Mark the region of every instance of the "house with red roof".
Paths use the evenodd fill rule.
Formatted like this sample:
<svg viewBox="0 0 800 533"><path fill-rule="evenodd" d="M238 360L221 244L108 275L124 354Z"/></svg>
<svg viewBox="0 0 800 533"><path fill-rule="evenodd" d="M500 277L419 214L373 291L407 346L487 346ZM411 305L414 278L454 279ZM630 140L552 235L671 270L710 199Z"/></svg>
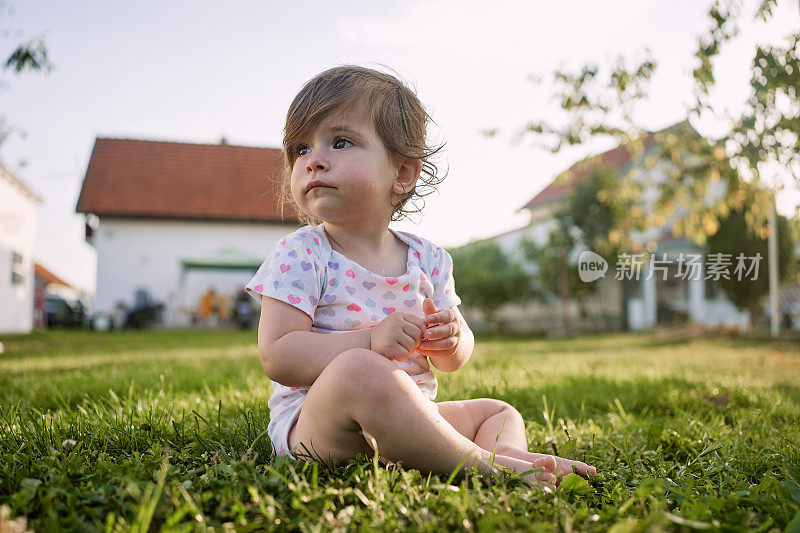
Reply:
<svg viewBox="0 0 800 533"><path fill-rule="evenodd" d="M747 314L736 309L702 268L691 276L679 276L680 263L691 256L705 257L705 250L691 241L671 234L671 224L668 220L664 226L648 228L644 233L632 235L640 246L640 250L632 250L630 256L647 248L651 253L634 278L629 270L620 275L621 264L609 264L605 276L591 282L597 285L595 295L582 301L572 298L569 313L576 328L593 330L620 329L642 330L659 324L670 324L689 321L709 326L731 326L745 328L748 324ZM658 161L654 164L645 164L645 158L658 154L657 132L649 132L634 146L620 146L577 162L555 177L553 181L520 208L530 214L528 226L492 237L509 256L521 259L520 242L527 238L542 246L548 242L549 235L556 227L555 214L563 205L577 185L589 179L598 168L611 170L621 176L632 175L644 187L643 200L645 204L657 194L657 187L668 178L667 161ZM510 329L530 330L533 324L535 330L550 331L561 328L560 301L555 287L545 301L521 307L509 306L501 317ZM685 120L664 130L679 134L698 135ZM575 250L571 259L577 264L581 250ZM712 189L711 194L724 192Z"/></svg>
<svg viewBox="0 0 800 533"><path fill-rule="evenodd" d="M224 140L217 144L200 144L112 138L98 138L95 143L75 210L86 215L86 240L95 247L97 254L97 284L92 312L97 323L120 326L133 311L145 309L157 310L154 320L168 326L183 326L191 323L202 295L212 289L222 297L234 298L279 238L297 227L297 216L289 207L283 215L278 201L283 159L280 149L229 145Z"/></svg>
<svg viewBox="0 0 800 533"><path fill-rule="evenodd" d="M26 333L32 331L34 312L34 250L36 237L37 209L42 200L27 185L0 163L0 333Z"/></svg>
<svg viewBox="0 0 800 533"><path fill-rule="evenodd" d="M57 326L84 327L88 325L84 319L83 313L85 306L85 302L89 301L89 296L64 280L42 265L37 262L34 266L34 328L40 328ZM65 320L65 315L68 315L69 320Z"/></svg>

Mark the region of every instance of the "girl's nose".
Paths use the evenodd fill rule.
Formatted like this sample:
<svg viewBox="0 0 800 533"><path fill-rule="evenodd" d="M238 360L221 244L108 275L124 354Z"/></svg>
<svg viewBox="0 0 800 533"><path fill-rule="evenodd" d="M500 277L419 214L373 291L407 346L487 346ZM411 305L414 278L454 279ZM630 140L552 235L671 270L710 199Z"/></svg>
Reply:
<svg viewBox="0 0 800 533"><path fill-rule="evenodd" d="M312 154L308 159L306 163L307 171L308 173L312 173L318 171L324 172L329 170L329 164L326 159L315 154Z"/></svg>

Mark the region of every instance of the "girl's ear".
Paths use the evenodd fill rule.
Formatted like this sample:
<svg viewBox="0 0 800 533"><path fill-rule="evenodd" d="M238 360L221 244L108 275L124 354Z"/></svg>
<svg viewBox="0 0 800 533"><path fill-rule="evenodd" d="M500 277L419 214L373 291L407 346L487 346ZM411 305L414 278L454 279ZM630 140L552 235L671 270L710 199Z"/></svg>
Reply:
<svg viewBox="0 0 800 533"><path fill-rule="evenodd" d="M406 158L399 163L398 172L392 187L393 192L399 195L402 195L412 190L415 186L421 172L422 166L422 162L420 159Z"/></svg>

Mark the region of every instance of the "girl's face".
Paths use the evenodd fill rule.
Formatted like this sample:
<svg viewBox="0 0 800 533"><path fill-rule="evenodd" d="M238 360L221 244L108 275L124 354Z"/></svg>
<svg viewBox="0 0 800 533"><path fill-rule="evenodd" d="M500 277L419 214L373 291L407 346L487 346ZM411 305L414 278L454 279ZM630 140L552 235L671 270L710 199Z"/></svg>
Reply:
<svg viewBox="0 0 800 533"><path fill-rule="evenodd" d="M391 156L383 145L366 113L345 110L332 114L321 122L311 136L296 147L296 158L291 175L291 189L293 198L302 211L311 217L334 224L346 226L360 226L379 223L387 226L392 214L392 202L396 202L396 181L400 165Z"/></svg>

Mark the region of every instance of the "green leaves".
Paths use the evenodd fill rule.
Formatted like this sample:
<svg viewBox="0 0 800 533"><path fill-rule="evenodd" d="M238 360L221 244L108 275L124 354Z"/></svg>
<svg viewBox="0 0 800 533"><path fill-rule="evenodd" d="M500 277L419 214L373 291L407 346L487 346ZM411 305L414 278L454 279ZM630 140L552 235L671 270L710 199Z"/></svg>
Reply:
<svg viewBox="0 0 800 533"><path fill-rule="evenodd" d="M42 483L41 479L25 478L20 481L19 486L19 490L13 495L14 502L16 506L24 506L34 499L38 489Z"/></svg>
<svg viewBox="0 0 800 533"><path fill-rule="evenodd" d="M477 241L450 251L454 265L454 276L458 293L465 305L476 307L485 313L491 324L495 311L503 304L523 301L531 296L532 292L530 276L519 263L508 257L495 241Z"/></svg>
<svg viewBox="0 0 800 533"><path fill-rule="evenodd" d="M800 103L797 98L800 85L800 31L786 37L784 46L758 46L752 63L751 90L744 110L725 139L733 148L732 158L734 162L745 165L755 178L760 178L760 168L763 163L768 162L778 165L772 172L781 172L780 178L790 178L797 182L800 178L797 167L800 162L800 140L796 134L800 129ZM770 185L777 186L780 180L769 180Z"/></svg>
<svg viewBox="0 0 800 533"><path fill-rule="evenodd" d="M728 280L723 277L716 281L724 291L727 298L739 309L750 311L751 321L755 322L761 314L761 302L769 290L767 271L768 246L767 239L762 236L764 228L750 216L760 205L758 195L751 191L743 201L742 205L736 208L720 221L719 229L708 241L708 250L710 254L724 254L732 260L732 273L740 264L750 268L752 261L741 263L737 258L740 254L745 258L761 257L758 276L754 272L747 275L731 275ZM778 250L792 250L797 240L797 236L793 235L788 220L782 216L776 216ZM791 279L796 270L796 261L792 252L779 253L779 280Z"/></svg>
<svg viewBox="0 0 800 533"><path fill-rule="evenodd" d="M47 49L43 39L37 38L25 44L18 46L10 55L5 64L5 68L13 70L16 74L28 70L43 70L47 71L51 70L53 66L48 58Z"/></svg>
<svg viewBox="0 0 800 533"><path fill-rule="evenodd" d="M660 152L620 173L621 195L610 197L610 203L622 207L634 200L641 213L628 210L632 220L640 218L648 227L670 229L675 236L687 237L702 246L713 233L728 210L736 206L741 185L746 182L770 190L777 190L788 184L800 184L800 82L800 31L787 35L782 44L758 46L753 58L749 97L735 113L716 103L712 97L716 82L715 62L720 52L739 35L740 3L734 0L716 0L708 8L708 27L698 38L692 67L693 93L682 97L693 102L688 106L688 118L708 114L731 125L729 130L717 138L702 138L686 121L676 124L682 131L649 133L637 120L637 106L645 99L658 62L646 50L640 59L620 58L605 66L589 62L571 72L559 70L552 74L563 115L557 122L530 121L520 135L530 134L554 152L571 145L587 143L599 139L615 141L621 148L646 139L659 146ZM631 193L637 181L634 176L665 174L667 179L656 185L651 184L654 201L645 202ZM777 0L762 0L754 16L768 23ZM632 232L628 226L619 234L624 238ZM766 215L762 212L760 218L763 223ZM769 175L761 175L768 168Z"/></svg>
<svg viewBox="0 0 800 533"><path fill-rule="evenodd" d="M573 474L569 474L563 478L557 490L557 494L574 495L585 495L591 493L593 490L591 486L586 479L574 473Z"/></svg>

